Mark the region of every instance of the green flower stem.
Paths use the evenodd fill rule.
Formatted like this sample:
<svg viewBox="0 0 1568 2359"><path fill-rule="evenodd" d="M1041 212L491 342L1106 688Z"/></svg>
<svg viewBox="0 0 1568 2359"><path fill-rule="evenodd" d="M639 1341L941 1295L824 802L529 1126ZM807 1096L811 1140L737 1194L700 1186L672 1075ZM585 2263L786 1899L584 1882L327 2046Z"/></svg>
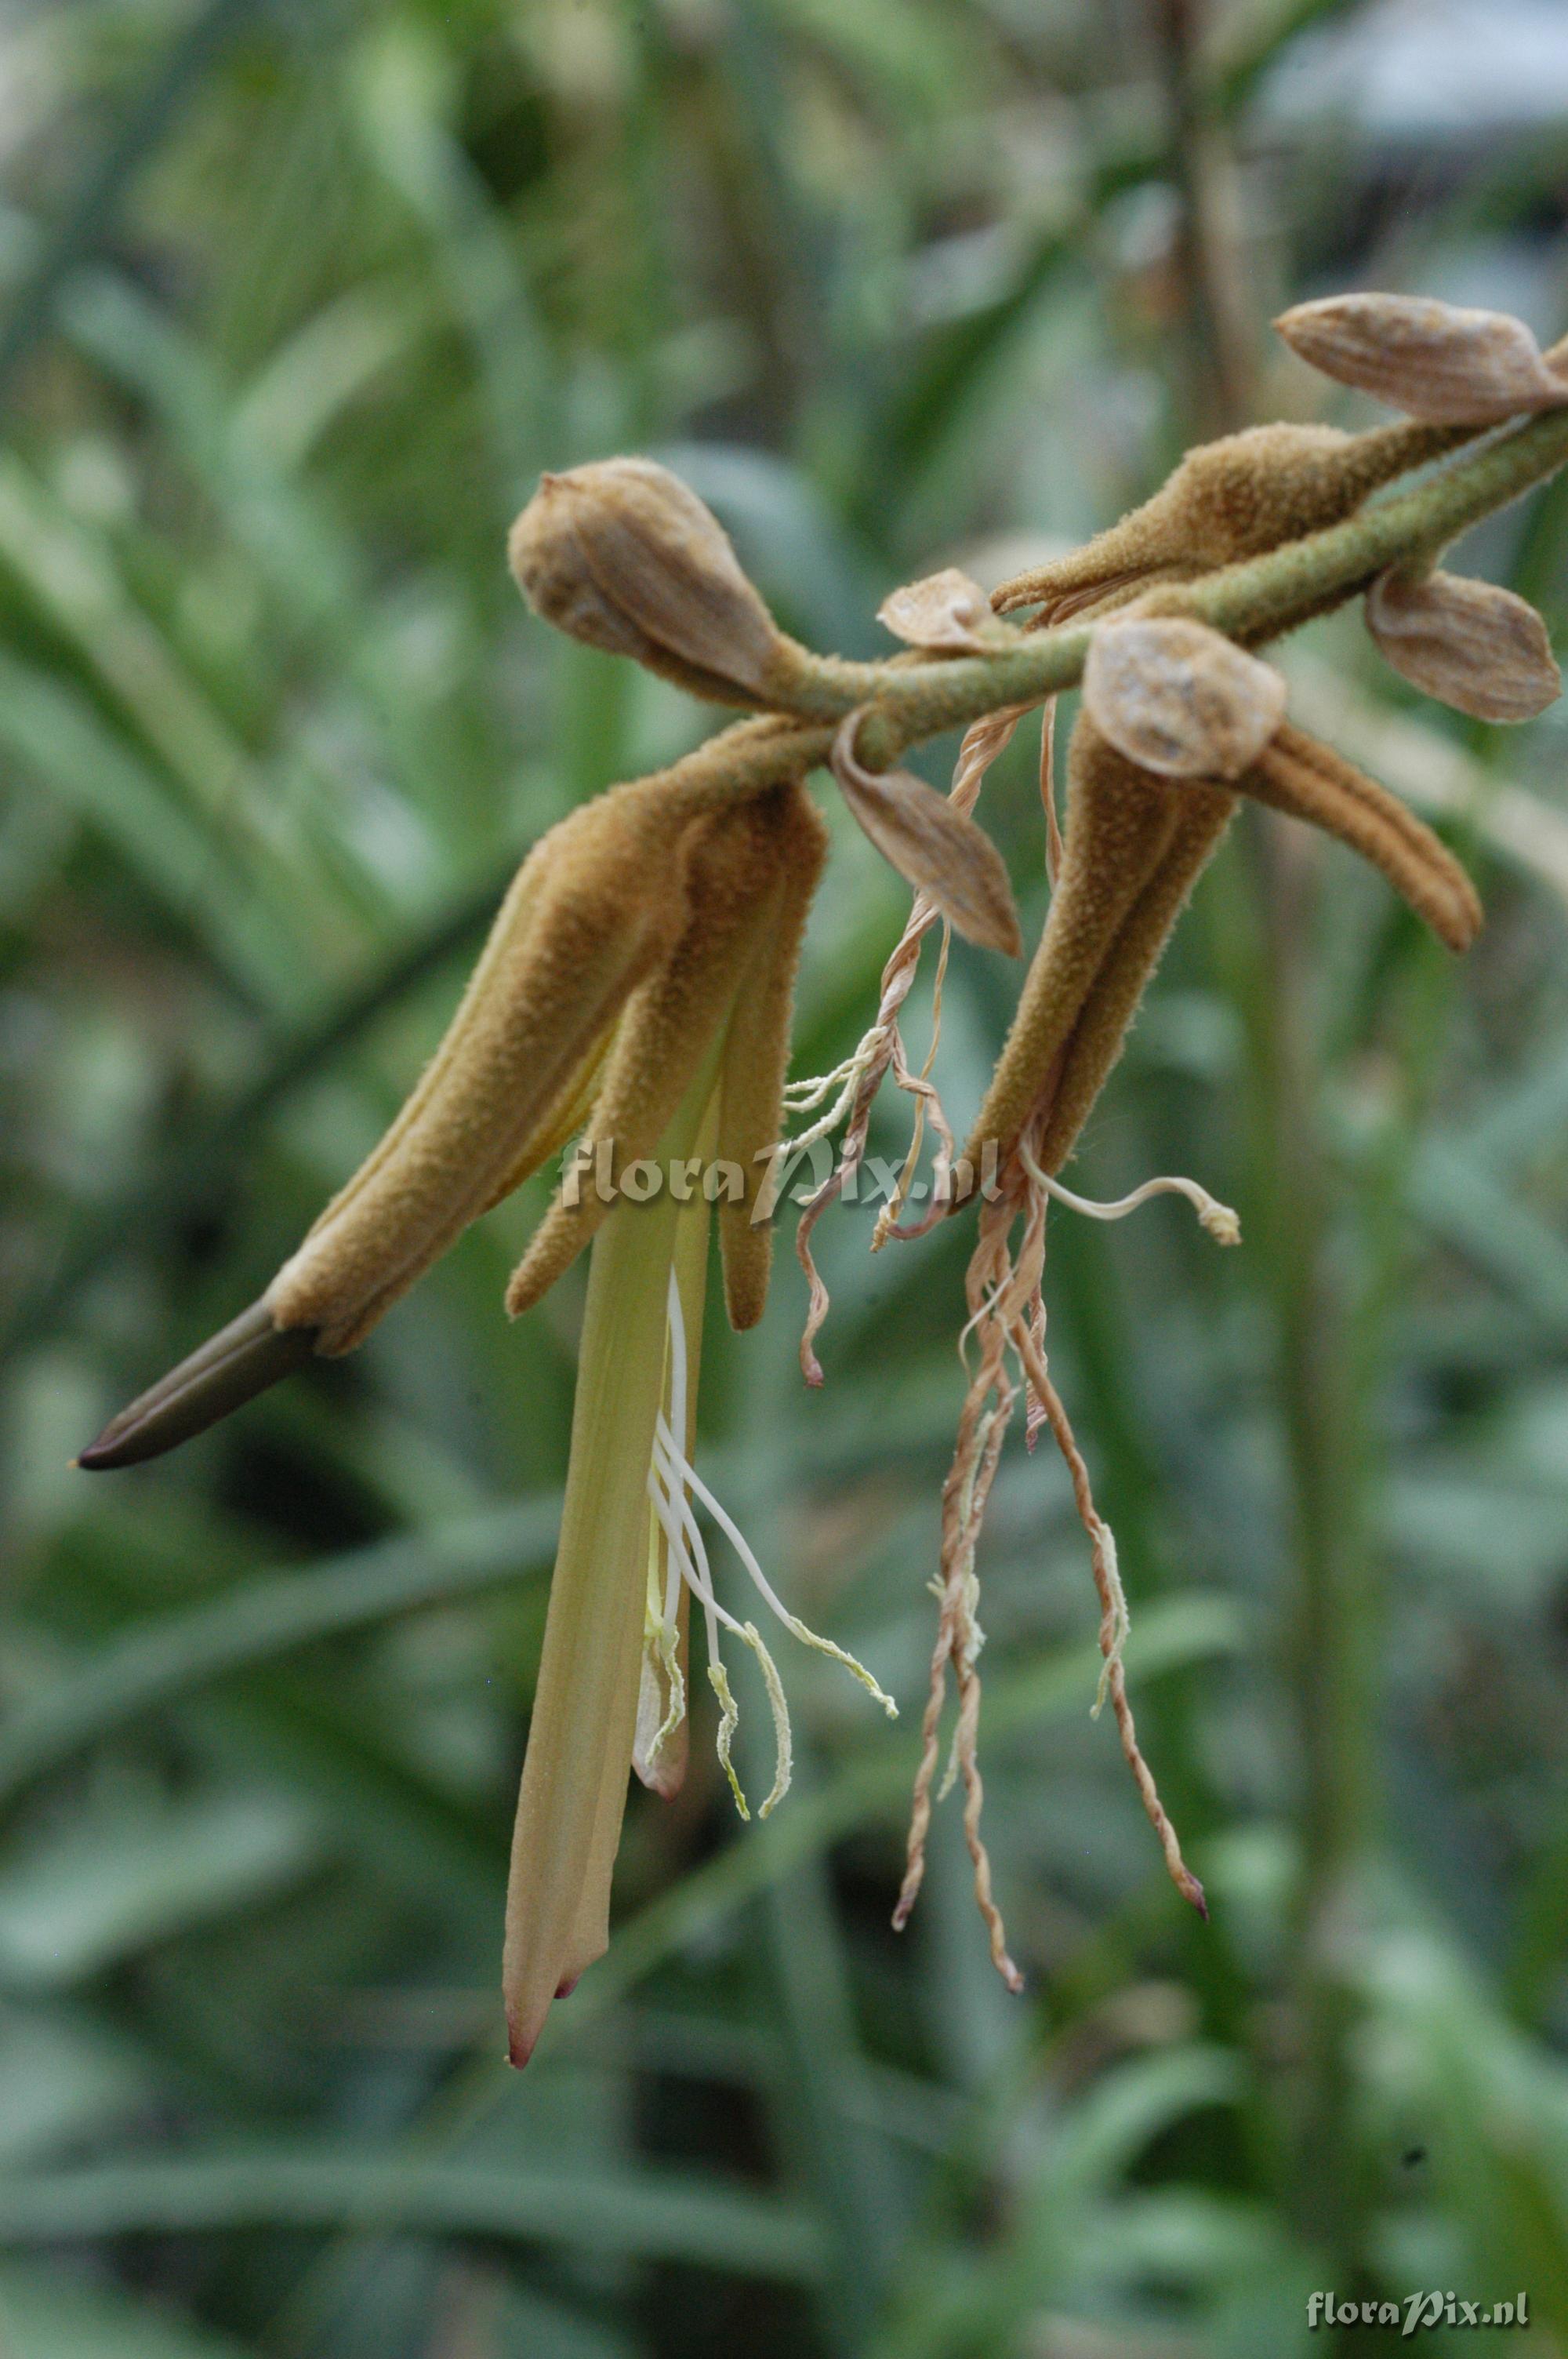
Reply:
<svg viewBox="0 0 1568 2359"><path fill-rule="evenodd" d="M741 798L824 764L830 753L836 722L864 706L856 749L867 766L885 769L914 744L1012 704L1031 704L1078 683L1090 646L1091 626L1073 626L1025 636L998 652L932 662L907 654L876 665L820 657L801 667L791 689L798 715L763 717L737 723L661 775L700 807ZM1182 613L1249 642L1282 635L1354 595L1396 561L1429 561L1457 536L1557 472L1568 459L1568 408L1547 412L1480 444L1409 491L1380 500L1340 525L1161 594L1162 611Z"/></svg>

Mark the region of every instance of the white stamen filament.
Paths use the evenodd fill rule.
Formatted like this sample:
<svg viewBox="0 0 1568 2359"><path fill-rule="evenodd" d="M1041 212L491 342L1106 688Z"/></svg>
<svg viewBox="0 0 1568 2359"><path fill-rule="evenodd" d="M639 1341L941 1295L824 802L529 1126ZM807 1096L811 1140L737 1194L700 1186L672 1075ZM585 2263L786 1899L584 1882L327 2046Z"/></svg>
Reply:
<svg viewBox="0 0 1568 2359"><path fill-rule="evenodd" d="M1237 1245L1242 1240L1238 1215L1191 1179L1177 1175L1164 1175L1151 1179L1121 1199L1108 1202L1082 1197L1043 1171L1026 1145L1021 1141L1018 1151L1025 1169L1045 1193L1072 1211L1099 1221L1115 1221L1125 1217L1159 1194L1179 1194L1192 1204L1206 1233L1224 1246Z"/></svg>
<svg viewBox="0 0 1568 2359"><path fill-rule="evenodd" d="M788 1109L793 1112L806 1111L818 1103L843 1075L842 1087L828 1112L819 1116L806 1130L780 1143L783 1150L794 1156L803 1152L838 1127L852 1110L863 1077L881 1046L882 1027L875 1026L866 1034L853 1056L833 1073L816 1082L796 1085L811 1093Z"/></svg>
<svg viewBox="0 0 1568 2359"><path fill-rule="evenodd" d="M739 1717L720 1654L719 1625L741 1639L756 1657L773 1715L775 1738L775 1771L773 1788L758 1814L766 1818L789 1788L792 1764L792 1737L786 1701L777 1669L753 1622L740 1623L717 1599L708 1554L688 1493L695 1494L730 1542L759 1593L776 1617L800 1642L842 1664L893 1717L897 1708L866 1668L846 1650L813 1631L781 1602L736 1523L692 1466L677 1436L686 1432L687 1356L680 1291L673 1270L668 1289L667 1411L659 1412L647 1484L650 1505L666 1546L667 1582L662 1599L657 1594L656 1575L651 1574L647 1639L666 1671L670 1706L652 1749L655 1754L685 1715L685 1689L676 1657L676 1612L682 1581L704 1608L711 1682L722 1710L717 1747L741 1816L749 1819L748 1804L730 1760L730 1744Z"/></svg>

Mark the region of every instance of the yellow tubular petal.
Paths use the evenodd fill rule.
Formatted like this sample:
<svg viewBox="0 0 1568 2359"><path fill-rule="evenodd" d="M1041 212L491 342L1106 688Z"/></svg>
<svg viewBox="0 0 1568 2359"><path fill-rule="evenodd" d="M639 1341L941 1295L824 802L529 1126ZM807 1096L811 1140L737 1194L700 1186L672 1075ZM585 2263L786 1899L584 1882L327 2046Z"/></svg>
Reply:
<svg viewBox="0 0 1568 2359"><path fill-rule="evenodd" d="M965 1154L973 1172L981 1169L981 1147L995 1140L1005 1158L1050 1078L1125 917L1163 859L1176 828L1181 798L1188 789L1155 781L1114 750L1080 719L1069 750L1067 813L1063 863L1044 932L1021 995L1018 1011Z"/></svg>
<svg viewBox="0 0 1568 2359"><path fill-rule="evenodd" d="M1193 784L1179 790L1176 827L1162 860L1125 919L1087 998L1068 1044L1051 1098L1037 1160L1051 1176L1065 1163L1120 1051L1136 1010L1194 883L1218 844L1236 807L1236 795L1216 786Z"/></svg>
<svg viewBox="0 0 1568 2359"><path fill-rule="evenodd" d="M567 1492L512 1851L503 1974L512 2060L525 2063L553 2000L605 1946L611 1879L631 1767L644 1614L648 1471L665 1379L668 1277L681 1206L666 1192L645 1206L624 1205L605 1223L593 1254L581 1346ZM690 1154L715 1078L710 1060L688 1091L660 1147L668 1155Z"/></svg>
<svg viewBox="0 0 1568 2359"><path fill-rule="evenodd" d="M633 995L615 1036L583 1148L591 1160L602 1141L611 1147L611 1173L616 1198L626 1165L651 1156L704 1052L719 1036L779 869L783 802L790 789L780 789L697 823L687 875L687 927L664 964ZM582 1250L611 1210L609 1191L589 1183L569 1204L558 1194L510 1283L506 1307L516 1316L537 1301Z"/></svg>
<svg viewBox="0 0 1568 2359"><path fill-rule="evenodd" d="M1482 922L1483 912L1471 881L1459 863L1429 828L1399 799L1334 751L1298 729L1287 727L1238 785L1241 791L1271 807L1326 830L1376 865L1452 951L1467 950Z"/></svg>
<svg viewBox="0 0 1568 2359"><path fill-rule="evenodd" d="M320 1330L319 1351L347 1351L529 1162L536 1133L558 1115L561 1102L631 993L666 950L681 919L680 829L648 798L622 788L574 813L538 844L514 884L445 1040L396 1123L273 1281L265 1299L280 1327L311 1326Z"/></svg>
<svg viewBox="0 0 1568 2359"><path fill-rule="evenodd" d="M795 978L806 919L827 853L828 830L803 787L795 788L788 802L783 839L784 872L765 918L761 937L735 998L723 1051L718 1158L741 1169L743 1193L732 1201L726 1190L719 1207L719 1233L728 1312L731 1325L741 1332L757 1323L766 1304L773 1235L769 1221L753 1217L768 1175L766 1158L782 1135L784 1090L789 1061Z"/></svg>

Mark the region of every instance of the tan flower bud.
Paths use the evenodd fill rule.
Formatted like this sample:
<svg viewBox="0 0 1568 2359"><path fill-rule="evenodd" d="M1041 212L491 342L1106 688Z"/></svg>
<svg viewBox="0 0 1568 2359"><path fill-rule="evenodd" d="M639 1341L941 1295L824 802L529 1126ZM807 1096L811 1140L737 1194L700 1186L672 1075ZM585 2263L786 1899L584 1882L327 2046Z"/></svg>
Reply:
<svg viewBox="0 0 1568 2359"><path fill-rule="evenodd" d="M1083 679L1084 707L1099 734L1124 756L1160 777L1226 779L1237 778L1257 757L1283 720L1287 688L1279 673L1205 625L1184 619L1130 617L1103 625L1094 632Z"/></svg>
<svg viewBox="0 0 1568 2359"><path fill-rule="evenodd" d="M990 839L977 822L914 775L898 770L880 774L868 771L855 756L854 738L860 713L849 714L838 731L831 764L847 804L866 834L906 882L924 894L963 936L979 945L1016 956L1022 947L1018 914L1004 864Z"/></svg>
<svg viewBox="0 0 1568 2359"><path fill-rule="evenodd" d="M1508 315L1482 310L1464 309L1431 299L1366 292L1294 306L1275 321L1276 330L1300 358L1336 381L1364 390L1411 416L1429 422L1480 426L1568 403L1568 378L1547 362L1529 328Z"/></svg>
<svg viewBox="0 0 1568 2359"><path fill-rule="evenodd" d="M766 702L789 647L741 566L726 534L706 505L668 470L644 458L617 458L541 477L539 489L514 524L507 547L511 570L535 610L565 632L609 652L631 656L695 693L725 704Z"/></svg>
<svg viewBox="0 0 1568 2359"><path fill-rule="evenodd" d="M1390 666L1424 692L1463 712L1493 723L1519 723L1534 718L1558 700L1563 681L1541 617L1526 601L1496 585L1440 571L1416 576L1394 568L1379 578L1367 593L1365 612L1369 631Z"/></svg>
<svg viewBox="0 0 1568 2359"><path fill-rule="evenodd" d="M920 648L984 654L1008 635L993 614L989 597L980 586L958 569L950 567L893 591L878 610L878 619L896 636Z"/></svg>
<svg viewBox="0 0 1568 2359"><path fill-rule="evenodd" d="M1123 601L1153 582L1181 582L1327 528L1354 514L1375 489L1435 452L1425 446L1433 429L1397 425L1355 437L1328 426L1278 423L1246 429L1191 451L1152 498L1076 552L1025 572L998 588L992 603L1001 614L1038 602L1061 620L1098 605Z"/></svg>

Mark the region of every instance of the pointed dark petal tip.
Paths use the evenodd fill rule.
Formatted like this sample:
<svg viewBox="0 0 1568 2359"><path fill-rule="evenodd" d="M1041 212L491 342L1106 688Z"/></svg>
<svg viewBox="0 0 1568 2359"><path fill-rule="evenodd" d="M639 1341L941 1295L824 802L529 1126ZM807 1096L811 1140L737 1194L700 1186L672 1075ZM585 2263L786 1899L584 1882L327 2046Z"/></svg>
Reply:
<svg viewBox="0 0 1568 2359"><path fill-rule="evenodd" d="M278 1330L265 1299L254 1305L115 1417L74 1462L84 1472L114 1471L156 1458L229 1415L303 1364L313 1353L317 1331L308 1328Z"/></svg>

